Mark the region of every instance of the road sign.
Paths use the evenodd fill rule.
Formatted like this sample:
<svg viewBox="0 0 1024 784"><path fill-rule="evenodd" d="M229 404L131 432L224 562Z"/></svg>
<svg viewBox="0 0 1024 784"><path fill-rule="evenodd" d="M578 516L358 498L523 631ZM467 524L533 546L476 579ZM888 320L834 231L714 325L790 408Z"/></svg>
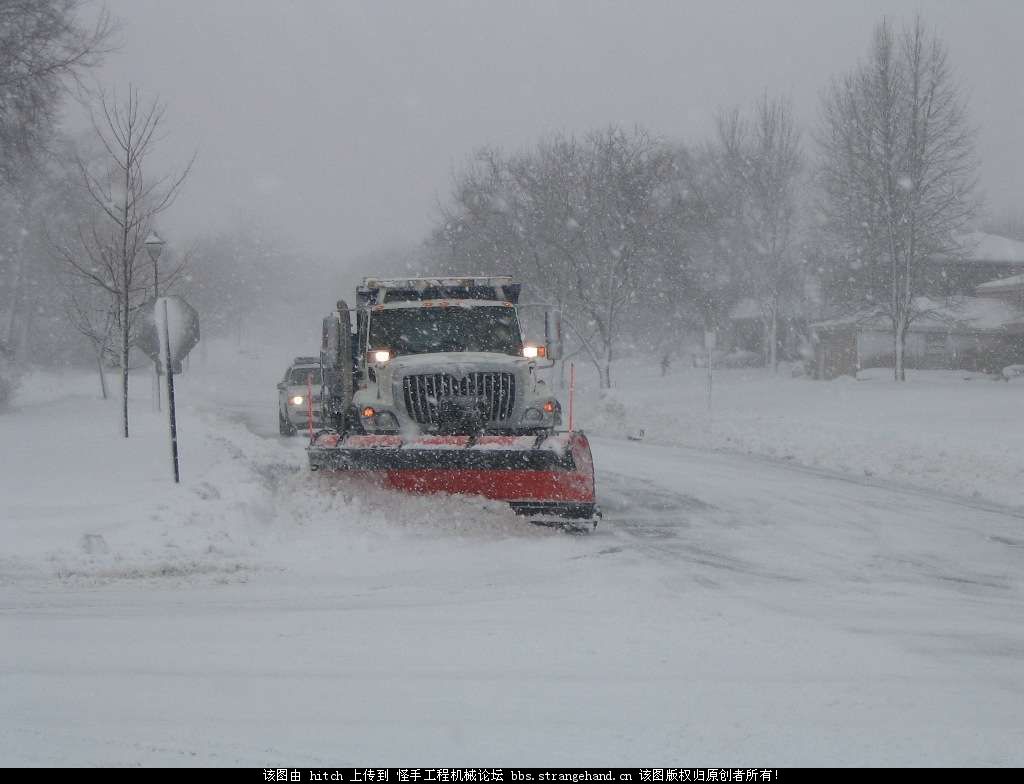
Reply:
<svg viewBox="0 0 1024 784"><path fill-rule="evenodd" d="M181 373L181 362L200 340L199 320L197 311L180 296L168 296L147 302L141 307L139 332L135 340L135 345L157 363L166 364L162 347L162 336L157 325L163 323L163 304L157 319L157 302L166 304L167 322L172 372Z"/></svg>

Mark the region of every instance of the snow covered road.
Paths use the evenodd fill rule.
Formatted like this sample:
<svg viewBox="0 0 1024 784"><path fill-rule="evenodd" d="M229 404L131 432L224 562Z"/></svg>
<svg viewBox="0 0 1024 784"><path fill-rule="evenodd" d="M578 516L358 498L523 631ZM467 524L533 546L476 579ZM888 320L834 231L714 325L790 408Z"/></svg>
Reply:
<svg viewBox="0 0 1024 784"><path fill-rule="evenodd" d="M0 422L6 472L0 488L12 511L3 528L8 552L0 557L0 755L8 764L421 765L1018 765L1024 763L1024 520L1010 512L898 487L864 483L756 458L595 438L604 524L592 535L574 537L525 525L504 510L464 499L369 498L337 491L302 469L301 439L283 439L239 425L273 421L273 411L182 412L183 487L167 487L165 456L144 457L140 438L129 446L92 435L105 406L80 397L73 408L30 407ZM24 446L57 416L68 445L44 456ZM132 483L119 499L102 483L112 467ZM156 436L163 422L140 407L138 428ZM54 477L90 458L101 465L60 483ZM103 537L90 548L84 533Z"/></svg>

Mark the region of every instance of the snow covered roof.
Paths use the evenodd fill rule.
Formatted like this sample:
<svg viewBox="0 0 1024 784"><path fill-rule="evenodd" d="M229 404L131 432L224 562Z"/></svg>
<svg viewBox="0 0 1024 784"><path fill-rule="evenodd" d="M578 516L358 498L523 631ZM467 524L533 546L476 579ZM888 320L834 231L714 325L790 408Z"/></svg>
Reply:
<svg viewBox="0 0 1024 784"><path fill-rule="evenodd" d="M958 297L945 301L920 297L915 299L914 308L922 314L911 324L911 330L991 331L996 332L1004 331L1009 325L1015 325L1024 321L1024 315L1020 310L998 299L978 297ZM827 331L849 327L872 329L891 329L889 317L876 311L863 311L857 314L811 324L812 329Z"/></svg>
<svg viewBox="0 0 1024 784"><path fill-rule="evenodd" d="M948 304L939 304L935 311L935 319L951 319L955 322L974 329L1000 329L1010 322L1018 320L1022 317L1020 310L1002 301L975 297L962 297Z"/></svg>
<svg viewBox="0 0 1024 784"><path fill-rule="evenodd" d="M1024 288L1024 275L1017 275L1005 278L1002 278L984 283L976 287L976 291L989 293L1007 291L1015 291Z"/></svg>
<svg viewBox="0 0 1024 784"><path fill-rule="evenodd" d="M955 239L961 248L962 257L940 257L941 260L951 261L1003 263L1024 265L1024 242L1019 241L998 235L977 231L960 235Z"/></svg>

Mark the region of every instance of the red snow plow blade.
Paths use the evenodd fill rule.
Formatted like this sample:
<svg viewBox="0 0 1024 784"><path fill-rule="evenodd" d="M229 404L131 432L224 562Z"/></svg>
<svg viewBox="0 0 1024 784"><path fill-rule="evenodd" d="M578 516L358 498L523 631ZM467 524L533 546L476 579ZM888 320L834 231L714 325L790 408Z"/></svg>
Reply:
<svg viewBox="0 0 1024 784"><path fill-rule="evenodd" d="M483 435L475 438L468 436L424 436L406 441L399 436L351 435L343 438L333 431L316 434L307 450L311 469L343 472L380 481L386 486L410 493L472 495L509 503L517 513L536 518L552 517L596 521L595 490L592 457L587 437L579 431L536 436Z"/></svg>

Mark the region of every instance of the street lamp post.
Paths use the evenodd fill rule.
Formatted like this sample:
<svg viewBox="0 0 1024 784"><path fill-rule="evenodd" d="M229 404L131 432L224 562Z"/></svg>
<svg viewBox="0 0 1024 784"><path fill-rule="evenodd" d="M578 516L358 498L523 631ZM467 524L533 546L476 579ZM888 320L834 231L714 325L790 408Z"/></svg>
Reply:
<svg viewBox="0 0 1024 784"><path fill-rule="evenodd" d="M154 304L159 296L159 284L158 261L165 244L164 240L157 235L155 231L151 231L144 242L147 252L153 263L154 269ZM159 360L154 362L154 383L153 398L154 410L160 411L160 383Z"/></svg>

